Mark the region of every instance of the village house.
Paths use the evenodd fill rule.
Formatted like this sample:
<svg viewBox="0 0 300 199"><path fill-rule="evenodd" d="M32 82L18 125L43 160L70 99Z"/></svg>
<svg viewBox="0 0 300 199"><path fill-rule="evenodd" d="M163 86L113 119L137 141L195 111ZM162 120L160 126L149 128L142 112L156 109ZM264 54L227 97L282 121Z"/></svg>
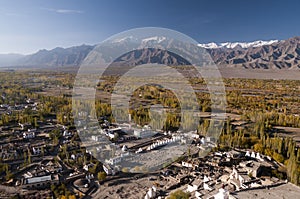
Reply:
<svg viewBox="0 0 300 199"><path fill-rule="evenodd" d="M198 166L199 165L190 161L182 161L182 166L184 167L196 169Z"/></svg>
<svg viewBox="0 0 300 199"><path fill-rule="evenodd" d="M115 169L111 167L111 166L107 164L103 164L103 168L104 172L108 175L115 175L116 173Z"/></svg>
<svg viewBox="0 0 300 199"><path fill-rule="evenodd" d="M59 183L59 178L57 174L51 174L49 175L41 176L24 179L22 182L22 185L21 185L23 189L43 189L47 187L48 187L53 184L54 185L58 185Z"/></svg>
<svg viewBox="0 0 300 199"><path fill-rule="evenodd" d="M35 135L36 137L34 130L33 132L27 131L29 132L23 132L23 138L26 139L31 139L35 138Z"/></svg>

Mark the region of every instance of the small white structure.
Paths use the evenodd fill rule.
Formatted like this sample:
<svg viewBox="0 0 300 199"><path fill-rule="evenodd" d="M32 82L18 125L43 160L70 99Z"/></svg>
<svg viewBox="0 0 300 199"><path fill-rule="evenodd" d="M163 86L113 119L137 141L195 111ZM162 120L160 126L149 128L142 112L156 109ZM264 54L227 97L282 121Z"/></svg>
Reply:
<svg viewBox="0 0 300 199"><path fill-rule="evenodd" d="M251 156L249 151L247 151L245 155L246 157L250 157Z"/></svg>
<svg viewBox="0 0 300 199"><path fill-rule="evenodd" d="M187 191L188 192L193 192L197 190L199 188L197 186L188 184Z"/></svg>
<svg viewBox="0 0 300 199"><path fill-rule="evenodd" d="M107 138L103 136L99 135L92 135L91 139L94 141L99 142L108 140L107 139Z"/></svg>
<svg viewBox="0 0 300 199"><path fill-rule="evenodd" d="M204 183L203 186L204 189L210 191L212 191L214 189L212 188L206 183Z"/></svg>
<svg viewBox="0 0 300 199"><path fill-rule="evenodd" d="M86 177L87 181L88 180L94 179L94 175L92 174L87 174Z"/></svg>
<svg viewBox="0 0 300 199"><path fill-rule="evenodd" d="M190 162L182 161L182 165L183 167L192 168L198 167L199 166Z"/></svg>
<svg viewBox="0 0 300 199"><path fill-rule="evenodd" d="M221 157L223 156L223 153L219 152L215 152L215 155Z"/></svg>
<svg viewBox="0 0 300 199"><path fill-rule="evenodd" d="M65 137L73 135L72 134L72 133L66 130L63 132L63 136Z"/></svg>
<svg viewBox="0 0 300 199"><path fill-rule="evenodd" d="M95 165L92 163L85 165L83 167L84 170L88 171L90 167L91 168Z"/></svg>
<svg viewBox="0 0 300 199"><path fill-rule="evenodd" d="M187 191L190 192L190 193L198 190L202 184L202 180L197 179L195 180L194 180L192 184L188 184Z"/></svg>
<svg viewBox="0 0 300 199"><path fill-rule="evenodd" d="M142 150L144 149L140 148L134 153L140 153L144 151Z"/></svg>
<svg viewBox="0 0 300 199"><path fill-rule="evenodd" d="M108 165L103 164L103 169L107 175L111 175L112 174L112 170L110 166Z"/></svg>
<svg viewBox="0 0 300 199"><path fill-rule="evenodd" d="M116 134L114 133L108 133L109 138L111 139L115 139Z"/></svg>
<svg viewBox="0 0 300 199"><path fill-rule="evenodd" d="M205 144L205 138L203 136L200 141L202 143L200 144Z"/></svg>
<svg viewBox="0 0 300 199"><path fill-rule="evenodd" d="M205 174L203 181L205 183L211 181L211 178L206 176Z"/></svg>
<svg viewBox="0 0 300 199"><path fill-rule="evenodd" d="M192 132L191 137L195 139L199 139L200 137L200 135L195 133L193 133Z"/></svg>
<svg viewBox="0 0 300 199"><path fill-rule="evenodd" d="M149 189L144 198L147 199L152 199L156 198L156 191L157 191L156 187L152 186L152 188L149 188Z"/></svg>
<svg viewBox="0 0 300 199"><path fill-rule="evenodd" d="M72 154L71 157L71 159L75 160L76 158L75 154Z"/></svg>
<svg viewBox="0 0 300 199"><path fill-rule="evenodd" d="M262 162L263 159L260 154L261 153L257 153L256 155L256 159L259 160L261 160Z"/></svg>
<svg viewBox="0 0 300 199"><path fill-rule="evenodd" d="M37 155L41 153L41 149L39 148L37 148L33 147L32 150L34 155Z"/></svg>
<svg viewBox="0 0 300 199"><path fill-rule="evenodd" d="M24 132L23 134L23 138L26 139L30 139L35 138L35 132L33 132L27 131L29 132Z"/></svg>
<svg viewBox="0 0 300 199"><path fill-rule="evenodd" d="M229 192L226 190L222 188L220 188L218 193L214 195L214 199L229 199Z"/></svg>
<svg viewBox="0 0 300 199"><path fill-rule="evenodd" d="M198 191L195 191L195 196L197 199L201 199L201 195L202 196L204 195Z"/></svg>
<svg viewBox="0 0 300 199"><path fill-rule="evenodd" d="M122 150L123 152L127 151L127 146L125 145L123 145Z"/></svg>
<svg viewBox="0 0 300 199"><path fill-rule="evenodd" d="M152 188L148 188L150 189L148 190L147 195L149 195L150 198L154 198L155 197L155 193L153 189Z"/></svg>
<svg viewBox="0 0 300 199"><path fill-rule="evenodd" d="M117 132L121 131L121 127L117 127L117 128L108 129L108 133L111 134L117 133Z"/></svg>
<svg viewBox="0 0 300 199"><path fill-rule="evenodd" d="M157 188L154 186L152 186L153 191L156 193L157 192Z"/></svg>
<svg viewBox="0 0 300 199"><path fill-rule="evenodd" d="M147 194L149 193L147 193L144 198L145 199L150 199L150 196Z"/></svg>
<svg viewBox="0 0 300 199"><path fill-rule="evenodd" d="M115 171L110 165L104 164L103 165L103 169L107 175L115 175L116 172Z"/></svg>
<svg viewBox="0 0 300 199"><path fill-rule="evenodd" d="M108 160L106 162L112 165L114 165L120 163L122 159L121 157L113 157L115 158L111 158Z"/></svg>

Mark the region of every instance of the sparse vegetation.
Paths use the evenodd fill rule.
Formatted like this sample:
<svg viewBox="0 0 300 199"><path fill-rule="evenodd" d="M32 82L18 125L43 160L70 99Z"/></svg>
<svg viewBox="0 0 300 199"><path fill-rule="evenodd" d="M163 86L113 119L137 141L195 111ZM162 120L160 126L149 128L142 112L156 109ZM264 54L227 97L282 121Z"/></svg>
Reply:
<svg viewBox="0 0 300 199"><path fill-rule="evenodd" d="M167 198L170 199L188 199L190 196L190 194L185 192L181 190L178 190L174 192L170 194L171 195Z"/></svg>

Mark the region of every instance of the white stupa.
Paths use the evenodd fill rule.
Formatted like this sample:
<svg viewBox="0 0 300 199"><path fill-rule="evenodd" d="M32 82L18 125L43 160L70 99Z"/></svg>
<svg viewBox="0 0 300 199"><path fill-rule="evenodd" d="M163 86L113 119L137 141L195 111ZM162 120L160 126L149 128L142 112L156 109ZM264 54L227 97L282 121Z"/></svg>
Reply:
<svg viewBox="0 0 300 199"><path fill-rule="evenodd" d="M214 199L229 199L229 192L223 188L220 188L218 193L214 195Z"/></svg>

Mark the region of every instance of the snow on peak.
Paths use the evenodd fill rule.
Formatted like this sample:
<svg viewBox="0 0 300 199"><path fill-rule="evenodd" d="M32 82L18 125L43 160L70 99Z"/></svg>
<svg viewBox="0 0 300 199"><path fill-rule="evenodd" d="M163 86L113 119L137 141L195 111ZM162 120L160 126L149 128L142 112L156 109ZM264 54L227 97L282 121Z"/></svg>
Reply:
<svg viewBox="0 0 300 199"><path fill-rule="evenodd" d="M199 47L208 48L208 49L219 48L232 48L230 49L237 47L245 48L254 47L258 47L266 45L269 45L280 41L278 40L271 40L267 41L257 40L259 41L247 42L231 42L217 43L219 44L212 42L213 43L202 44L198 44Z"/></svg>
<svg viewBox="0 0 300 199"><path fill-rule="evenodd" d="M128 37L119 38L112 40L112 43L119 43L132 40L133 38L133 36L126 36Z"/></svg>
<svg viewBox="0 0 300 199"><path fill-rule="evenodd" d="M167 37L159 36L161 37L156 36L155 37L151 37L143 39L142 42L142 43L146 43L150 41L157 41L157 43L159 43L167 39L165 38Z"/></svg>
<svg viewBox="0 0 300 199"><path fill-rule="evenodd" d="M210 42L212 43L202 44L198 44L199 47L208 48L209 49L214 48L218 48L222 47L217 44L218 43Z"/></svg>
<svg viewBox="0 0 300 199"><path fill-rule="evenodd" d="M199 47L207 48L208 49L225 48L232 49L238 47L245 48L254 47L258 47L266 45L269 45L280 41L278 40L268 40L270 41L256 40L258 41L248 42L229 42L217 43L213 42L204 44L198 44ZM159 43L164 41L168 39L167 38L163 36L155 36L147 38L136 38L132 36L125 36L127 37L119 38L112 40L112 43L120 43L132 41L133 42L140 42L144 44L150 42L152 42Z"/></svg>
<svg viewBox="0 0 300 199"><path fill-rule="evenodd" d="M151 42L155 42L159 43L167 39L166 37L161 36L157 36L146 38L136 38L132 36L128 36L121 38L117 38L110 41L113 43L121 43L131 41L145 43Z"/></svg>

